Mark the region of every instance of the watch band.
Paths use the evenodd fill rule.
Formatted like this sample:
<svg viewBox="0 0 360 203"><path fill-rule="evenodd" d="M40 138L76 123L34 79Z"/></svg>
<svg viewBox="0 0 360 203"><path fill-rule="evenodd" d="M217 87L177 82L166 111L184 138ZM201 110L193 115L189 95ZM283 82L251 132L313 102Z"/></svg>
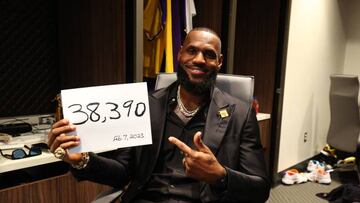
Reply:
<svg viewBox="0 0 360 203"><path fill-rule="evenodd" d="M82 157L81 156L81 161L79 163L75 164L71 164L72 167L78 170L84 169L87 165L90 159L89 154L88 152L84 152L86 153L81 153Z"/></svg>

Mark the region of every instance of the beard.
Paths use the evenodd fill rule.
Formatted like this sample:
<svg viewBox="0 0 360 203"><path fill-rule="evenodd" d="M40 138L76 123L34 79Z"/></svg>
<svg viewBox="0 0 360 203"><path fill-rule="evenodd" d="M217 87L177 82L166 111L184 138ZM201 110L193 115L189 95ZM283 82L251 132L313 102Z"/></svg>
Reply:
<svg viewBox="0 0 360 203"><path fill-rule="evenodd" d="M217 75L217 70L213 69L208 70L208 74L203 78L203 82L199 83L194 82L190 81L190 79L186 71L184 70L185 68L183 64L179 64L177 75L178 80L182 88L183 88L189 92L199 95L207 95L210 91L210 90L215 83Z"/></svg>

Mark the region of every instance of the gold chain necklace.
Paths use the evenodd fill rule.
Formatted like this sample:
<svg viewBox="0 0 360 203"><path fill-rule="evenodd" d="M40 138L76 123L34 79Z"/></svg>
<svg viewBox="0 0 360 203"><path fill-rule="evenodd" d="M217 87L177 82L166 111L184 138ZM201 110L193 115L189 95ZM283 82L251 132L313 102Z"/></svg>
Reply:
<svg viewBox="0 0 360 203"><path fill-rule="evenodd" d="M198 106L196 109L195 109L191 111L187 109L186 108L182 102L180 95L180 85L178 86L177 95L177 101L180 112L186 117L192 117L198 112L199 108Z"/></svg>

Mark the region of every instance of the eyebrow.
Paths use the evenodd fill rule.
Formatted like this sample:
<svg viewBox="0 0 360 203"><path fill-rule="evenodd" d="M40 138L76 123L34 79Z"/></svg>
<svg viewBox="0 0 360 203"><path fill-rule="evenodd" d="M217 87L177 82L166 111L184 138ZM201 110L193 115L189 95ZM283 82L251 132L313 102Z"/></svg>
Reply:
<svg viewBox="0 0 360 203"><path fill-rule="evenodd" d="M217 56L221 54L221 53L214 49L215 48L206 47L203 51L202 49L202 53L204 51L210 51L214 52ZM194 45L189 44L186 48L186 50L190 48L196 48L194 49L200 50L200 48Z"/></svg>

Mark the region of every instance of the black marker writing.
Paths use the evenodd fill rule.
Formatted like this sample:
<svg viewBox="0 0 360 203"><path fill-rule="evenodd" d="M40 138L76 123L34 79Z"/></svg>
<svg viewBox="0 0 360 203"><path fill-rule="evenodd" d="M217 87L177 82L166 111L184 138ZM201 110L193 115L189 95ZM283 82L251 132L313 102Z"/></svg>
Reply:
<svg viewBox="0 0 360 203"><path fill-rule="evenodd" d="M145 103L141 102L134 102L134 100L128 100L121 105L111 102L107 102L104 104L108 110L105 115L101 115L98 110L102 104L98 102L93 102L86 104L84 109L82 104L72 104L68 106L68 109L71 109L73 114L77 114L77 118L81 120L73 124L76 125L81 125L89 121L94 122L98 122L105 123L108 119L113 120L122 118L121 112L121 108L127 109L126 117L142 117L146 112L146 107ZM136 108L131 108L134 106Z"/></svg>

